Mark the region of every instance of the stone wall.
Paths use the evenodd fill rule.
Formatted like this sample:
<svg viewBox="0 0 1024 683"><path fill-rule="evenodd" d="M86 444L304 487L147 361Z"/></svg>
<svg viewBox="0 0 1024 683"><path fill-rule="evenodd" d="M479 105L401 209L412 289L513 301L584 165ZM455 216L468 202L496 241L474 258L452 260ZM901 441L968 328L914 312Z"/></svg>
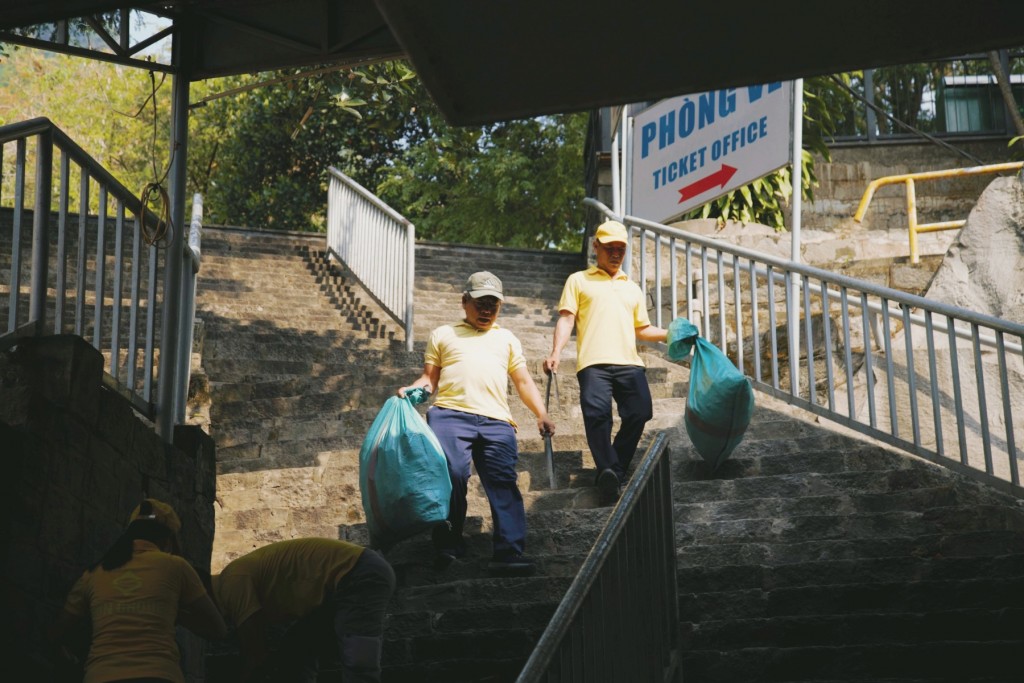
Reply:
<svg viewBox="0 0 1024 683"><path fill-rule="evenodd" d="M10 352L0 353L0 457L5 475L0 480L0 563L2 570L3 619L0 635L5 670L22 672L19 680L63 680L66 672L56 669L44 642L45 631L59 612L70 586L86 567L98 559L123 530L129 513L146 494L173 504L183 521L182 538L184 556L199 568L209 569L214 527L215 466L213 442L196 427L178 428L174 446L164 444L149 424L133 412L127 401L103 385L102 355L79 337L63 335L24 340ZM179 629L185 671L189 681L202 681L202 641Z"/></svg>
<svg viewBox="0 0 1024 683"><path fill-rule="evenodd" d="M807 228L821 230L850 229L856 225L852 219L867 185L873 180L886 176L976 166L975 162L951 150L926 142L907 143L881 143L870 145L854 145L830 148L832 162L826 163L816 156L815 169L819 184L814 190L815 200L803 204L802 225ZM919 182L915 183L918 209L918 219L920 223L965 219L984 188L994 179L993 174L969 177ZM893 232L906 236L907 222L905 189L900 184L879 189L872 200L862 225L865 230ZM957 140L950 144L989 164L1013 161L1004 139L971 142Z"/></svg>

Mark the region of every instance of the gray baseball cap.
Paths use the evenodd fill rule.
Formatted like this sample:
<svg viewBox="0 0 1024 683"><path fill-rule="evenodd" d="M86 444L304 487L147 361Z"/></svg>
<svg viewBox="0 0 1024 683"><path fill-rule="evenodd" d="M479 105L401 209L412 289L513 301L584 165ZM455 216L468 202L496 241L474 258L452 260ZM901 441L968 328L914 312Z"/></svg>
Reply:
<svg viewBox="0 0 1024 683"><path fill-rule="evenodd" d="M493 296L502 301L504 300L501 280L492 273L485 271L473 273L468 279L465 291L473 298L478 298L486 296Z"/></svg>

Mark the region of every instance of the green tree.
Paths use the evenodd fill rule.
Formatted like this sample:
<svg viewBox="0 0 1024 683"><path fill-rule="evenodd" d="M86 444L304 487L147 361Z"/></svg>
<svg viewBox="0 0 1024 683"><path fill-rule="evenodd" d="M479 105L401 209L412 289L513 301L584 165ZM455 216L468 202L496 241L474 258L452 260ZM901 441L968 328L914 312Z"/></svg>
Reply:
<svg viewBox="0 0 1024 683"><path fill-rule="evenodd" d="M213 221L296 230L321 230L324 224L328 167L337 167L373 191L381 168L425 134L422 120L416 115L418 86L411 71L402 63L389 63L348 71L336 71L308 76L297 74L263 74L247 82L281 81L212 101L208 106L194 110L195 125L202 130L219 131L216 141L206 140L207 148L216 145L216 153L208 152L208 210ZM245 83L235 81L235 89Z"/></svg>
<svg viewBox="0 0 1024 683"><path fill-rule="evenodd" d="M421 239L526 247L562 245L578 241L582 225L582 152L586 115L546 117L471 128L450 128L411 71L401 61L295 79L248 91L212 104L208 113L198 109L195 116L219 118L227 133L220 141L215 170L210 179L208 209L213 220L301 230L320 230L324 224L328 167L334 166L377 194L414 223Z"/></svg>
<svg viewBox="0 0 1024 683"><path fill-rule="evenodd" d="M386 178L378 189L382 197L394 205L402 207L422 238L450 242L465 242L525 248L578 248L582 225L583 173L583 147L588 115L574 114L504 122L477 128L454 128L443 125L435 125L435 135L412 147L404 157L385 170Z"/></svg>
<svg viewBox="0 0 1024 683"><path fill-rule="evenodd" d="M31 49L12 50L4 59L3 71L7 86L0 90L0 125L43 116L51 120L132 192L138 194L146 183L162 181L166 188L165 176L170 154L169 125L171 80L168 76L135 68ZM209 175L210 149L215 156L217 142L223 135L223 128L215 126L202 129L203 119L194 119L192 125L188 178L190 191L205 192L204 179ZM220 81L205 81L191 86L195 97L201 97L212 89L224 87ZM5 182L10 183L14 160L5 157ZM77 182L71 184L72 206L77 206ZM5 187L3 200L8 201L13 194Z"/></svg>

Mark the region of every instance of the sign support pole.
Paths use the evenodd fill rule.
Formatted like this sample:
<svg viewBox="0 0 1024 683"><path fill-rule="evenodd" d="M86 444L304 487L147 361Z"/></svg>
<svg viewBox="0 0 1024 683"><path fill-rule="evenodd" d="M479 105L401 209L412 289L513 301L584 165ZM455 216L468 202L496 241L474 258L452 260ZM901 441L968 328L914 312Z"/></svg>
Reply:
<svg viewBox="0 0 1024 683"><path fill-rule="evenodd" d="M792 162L791 184L792 188L791 260L798 263L801 259L802 167L802 141L803 79L795 79L792 91ZM788 317L788 331L792 392L797 397L800 393L799 362L800 344L800 332L799 299L800 295L799 276L794 272L786 283L790 290L786 300L789 304ZM808 338L808 363L813 362L813 355ZM813 391L813 387L809 387L809 391Z"/></svg>

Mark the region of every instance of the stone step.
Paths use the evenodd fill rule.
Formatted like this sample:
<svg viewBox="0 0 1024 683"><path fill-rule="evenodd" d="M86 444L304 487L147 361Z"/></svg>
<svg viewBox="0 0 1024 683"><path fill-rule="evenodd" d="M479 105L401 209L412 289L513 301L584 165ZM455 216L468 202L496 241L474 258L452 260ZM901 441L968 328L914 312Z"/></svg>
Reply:
<svg viewBox="0 0 1024 683"><path fill-rule="evenodd" d="M784 496L737 499L721 499L700 503L676 503L674 507L677 523L706 523L710 521L791 518L820 515L839 512L851 516L926 509L931 510L965 504L975 505L974 500L961 495L953 486L904 490L890 488L877 492L851 491L847 484L860 485L866 476L849 477L844 473L837 475L829 475L828 480L836 486L833 492L816 495L805 495L798 498Z"/></svg>
<svg viewBox="0 0 1024 683"><path fill-rule="evenodd" d="M906 644L940 641L961 635L972 641L1001 639L1024 630L1024 608L1009 606L986 609L977 607L957 608L954 597L953 604L943 602L941 611L906 612L877 609L877 603L860 605L858 613L835 616L817 615L810 616L773 614L769 617L735 618L703 622L691 632L683 634L684 650L713 650L722 643L745 642L748 647L830 647L848 645L888 645L894 641ZM862 598L860 593L848 594L840 589L837 598ZM961 589L972 592L970 588L959 584L948 586L952 594Z"/></svg>
<svg viewBox="0 0 1024 683"><path fill-rule="evenodd" d="M875 646L865 645L777 648L750 648L709 651L684 651L681 665L691 681L743 680L769 683L797 681L808 683L842 682L847 683L906 683L948 681L968 683L1005 683L1016 679L1019 672L1014 661L1021 645L1021 640L1008 638L987 642L956 639L957 633L946 638L918 644L892 642Z"/></svg>
<svg viewBox="0 0 1024 683"><path fill-rule="evenodd" d="M677 574L680 593L695 595L705 593L724 593L733 591L768 590L851 583L852 579L862 583L891 583L911 577L921 580L968 580L1001 579L1024 576L1024 553L1000 555L947 556L939 554L932 556L913 554L901 556L857 557L846 559L816 559L778 566L752 565L713 566L709 565L680 567Z"/></svg>
<svg viewBox="0 0 1024 683"><path fill-rule="evenodd" d="M781 545L815 540L883 538L892 537L910 538L965 531L1023 531L1024 523L999 506L950 506L924 511L899 511L861 514L814 514L786 517L786 525L779 524L777 518L760 518L677 523L675 537L678 546L747 543L771 543Z"/></svg>
<svg viewBox="0 0 1024 683"><path fill-rule="evenodd" d="M674 481L673 492L676 500L691 503L787 498L833 496L839 510L838 496L854 493L867 494L890 494L908 488L908 482L914 482L913 487L924 486L940 487L949 483L949 478L940 471L912 468L896 470L885 467L885 461L877 461L870 458L846 459L833 453L819 451L804 460L817 468L798 474L788 471L760 476L752 475L734 479L694 480ZM849 467L843 467L848 461Z"/></svg>
<svg viewBox="0 0 1024 683"><path fill-rule="evenodd" d="M1018 531L996 530L972 530L955 533L914 536L888 536L879 538L829 539L799 540L783 544L769 541L753 541L743 540L733 543L720 543L716 541L706 545L692 543L677 547L677 562L680 567L728 567L750 565L764 565L775 566L813 562L826 558L837 561L902 558L940 554L949 557L984 557L1024 553L1024 539Z"/></svg>

